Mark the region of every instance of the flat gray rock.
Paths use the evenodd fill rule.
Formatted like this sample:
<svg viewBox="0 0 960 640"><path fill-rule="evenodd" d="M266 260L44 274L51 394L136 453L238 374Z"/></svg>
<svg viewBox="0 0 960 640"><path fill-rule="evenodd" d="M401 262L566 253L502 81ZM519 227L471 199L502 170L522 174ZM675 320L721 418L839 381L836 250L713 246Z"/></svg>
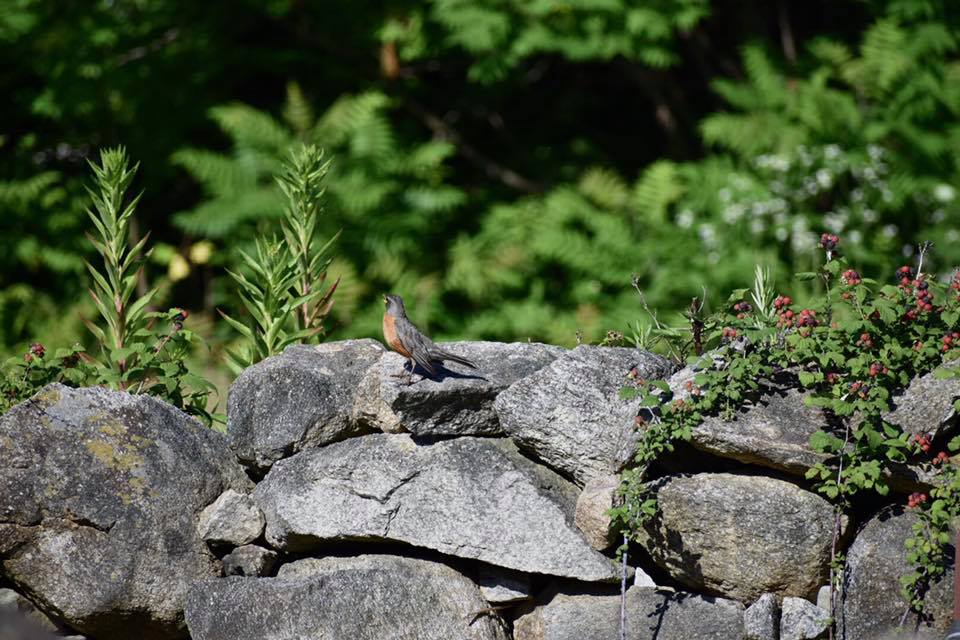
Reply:
<svg viewBox="0 0 960 640"><path fill-rule="evenodd" d="M264 528L265 520L259 509L247 495L229 489L201 512L198 523L198 534L206 541L213 544L229 544L235 546L240 546L250 543L260 536Z"/></svg>
<svg viewBox="0 0 960 640"><path fill-rule="evenodd" d="M319 449L306 451L277 464L251 495L267 516L266 539L275 548L297 552L308 551L325 542L341 540L397 541L515 570L595 581L616 579L612 562L591 548L572 523L576 490L568 481L522 457L508 440L465 437L419 446L407 434L378 434L347 440Z"/></svg>
<svg viewBox="0 0 960 640"><path fill-rule="evenodd" d="M529 576L520 573L507 571L486 565L482 565L478 570L477 580L482 596L492 604L512 603L531 599L531 582Z"/></svg>
<svg viewBox="0 0 960 640"><path fill-rule="evenodd" d="M227 488L248 491L252 485L230 452L223 436L157 399L98 388L75 389L53 384L0 418L0 568L15 587L29 593L41 609L65 621L70 627L99 639L128 638L133 627L142 638L186 637L183 610L187 589L194 580L220 575L220 566L196 531L197 515Z"/></svg>
<svg viewBox="0 0 960 640"><path fill-rule="evenodd" d="M830 429L827 420L819 408L807 406L804 402L804 395L795 388L770 385L768 393L757 402L737 414L733 420L725 420L718 416L709 416L692 429L691 444L697 449L715 455L788 472L797 475L802 475L810 468L828 457L812 450L809 445L810 436L816 431Z"/></svg>
<svg viewBox="0 0 960 640"><path fill-rule="evenodd" d="M766 592L812 598L828 574L834 519L833 507L821 497L787 482L767 477L712 473L666 477L653 483L658 505L658 515L637 534L653 560L678 581L696 590L711 592L750 604Z"/></svg>
<svg viewBox="0 0 960 640"><path fill-rule="evenodd" d="M246 369L231 386L228 397L228 437L232 448L242 463L261 471L267 469L276 461L307 448L316 447L372 431L370 427L357 419L354 407L360 383L369 368L378 362L385 350L379 342L369 339L325 343L318 345L292 345L281 354L264 360Z"/></svg>
<svg viewBox="0 0 960 640"><path fill-rule="evenodd" d="M385 432L407 431L419 436L463 435L492 436L504 435L492 405L496 396L514 382L544 367L564 352L563 348L537 343L457 342L439 345L445 350L468 359L478 366L475 370L451 361L438 367L436 377L425 378L421 369L409 379L404 372L406 358L396 353L387 353L377 366L371 369L362 384L358 411L366 422Z"/></svg>
<svg viewBox="0 0 960 640"><path fill-rule="evenodd" d="M838 640L856 640L868 638L902 637L893 633L906 633L907 637L928 640L938 640L943 638L952 620L953 586L954 574L952 549L947 555L950 565L940 581L932 585L925 599L925 610L931 619L922 623L913 614L906 617L903 630L899 626L908 605L901 595L899 578L912 570L906 559L905 540L911 536L916 515L897 506L884 509L862 527L848 551L843 583L843 597L839 598Z"/></svg>
<svg viewBox="0 0 960 640"><path fill-rule="evenodd" d="M936 439L945 428L956 422L957 413L953 403L960 395L960 377L940 379L936 378L935 371L913 380L903 394L895 398L895 409L883 417L888 421L901 427L904 431L914 434L930 434ZM960 365L960 361L954 361L945 366L955 369Z"/></svg>
<svg viewBox="0 0 960 640"><path fill-rule="evenodd" d="M494 404L503 429L523 450L582 485L593 477L617 472L632 458L638 437L634 422L641 399L627 401L619 399L619 389L628 382L627 374L636 367L639 378L652 379L666 378L674 368L665 358L638 349L582 345L565 353L545 367L513 384L499 395Z"/></svg>
<svg viewBox="0 0 960 640"><path fill-rule="evenodd" d="M780 640L813 640L826 636L830 621L830 614L806 599L793 597L785 597L781 605Z"/></svg>
<svg viewBox="0 0 960 640"><path fill-rule="evenodd" d="M746 406L729 420L719 416L708 416L692 429L690 444L695 448L708 454L766 467L800 476L816 464L828 460L828 455L819 453L810 448L809 441L812 434L821 430L828 431L832 428L821 409L807 405L804 400L805 394L788 382L768 382L764 395L755 402ZM905 493L928 490L932 482L933 474L919 466L892 463L885 478L892 489ZM688 367L671 376L669 383L673 392L684 395L683 382L692 378L693 370Z"/></svg>
<svg viewBox="0 0 960 640"><path fill-rule="evenodd" d="M627 592L626 637L630 640L744 640L743 606L737 602L720 598L705 597L688 593L664 593L648 588L631 587ZM514 622L514 640L610 640L619 638L620 620L620 598L619 594L607 595L557 593L554 589L538 599L538 605Z"/></svg>
<svg viewBox="0 0 960 640"><path fill-rule="evenodd" d="M260 577L269 575L276 563L278 556L276 552L256 545L248 544L236 548L223 558L222 562L223 568L223 575L228 576L234 575Z"/></svg>
<svg viewBox="0 0 960 640"><path fill-rule="evenodd" d="M197 583L190 592L186 614L192 640L301 640L306 638L358 640L507 640L508 636L499 620L483 612L489 606L471 581L444 564L422 560L382 555L367 555L354 558L323 558L284 565L278 578L228 578Z"/></svg>
<svg viewBox="0 0 960 640"><path fill-rule="evenodd" d="M779 640L781 615L779 598L775 594L766 593L744 611L744 622L746 634L746 640Z"/></svg>

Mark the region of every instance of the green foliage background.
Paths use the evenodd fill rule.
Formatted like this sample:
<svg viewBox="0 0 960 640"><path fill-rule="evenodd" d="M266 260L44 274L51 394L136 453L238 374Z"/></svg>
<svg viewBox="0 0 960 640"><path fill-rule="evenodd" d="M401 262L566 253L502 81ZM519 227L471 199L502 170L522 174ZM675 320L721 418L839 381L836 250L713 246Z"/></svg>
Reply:
<svg viewBox="0 0 960 640"><path fill-rule="evenodd" d="M630 281L634 274L650 305L675 316L705 289L714 308L751 279L755 262L767 265L782 283L794 271L809 270L820 231L840 233L852 264L878 279L924 239L936 241L932 267L945 276L960 263L960 174L960 12L934 0L723 1L689 0L438 0L336 3L283 0L200 3L177 0L0 0L0 86L5 97L0 130L0 350L19 354L31 340L63 345L85 337L81 319L96 313L86 299L86 159L105 146L124 144L141 167L134 189L145 190L131 234L153 233L149 279L159 285L157 304L188 308L215 344L229 339L229 328L213 321L217 308L242 317L237 292L224 270L283 214L274 177L293 144L317 143L332 160L319 233L326 239L341 230L329 274L340 279L330 337L378 335L382 292L404 294L415 320L440 338L543 340L561 344L598 339L609 329L626 331L642 314Z"/></svg>

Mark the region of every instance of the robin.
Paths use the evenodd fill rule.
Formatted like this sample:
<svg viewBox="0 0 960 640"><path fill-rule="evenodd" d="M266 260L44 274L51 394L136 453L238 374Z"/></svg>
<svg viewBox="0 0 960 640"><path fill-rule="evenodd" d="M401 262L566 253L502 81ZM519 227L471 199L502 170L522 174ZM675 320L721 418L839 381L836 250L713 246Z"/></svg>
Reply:
<svg viewBox="0 0 960 640"><path fill-rule="evenodd" d="M417 363L432 377L437 373L433 362L452 361L476 369L476 365L467 359L456 355L437 347L431 339L420 332L407 317L403 301L400 296L387 294L384 298L386 309L382 323L384 337L389 347L409 360L411 381Z"/></svg>

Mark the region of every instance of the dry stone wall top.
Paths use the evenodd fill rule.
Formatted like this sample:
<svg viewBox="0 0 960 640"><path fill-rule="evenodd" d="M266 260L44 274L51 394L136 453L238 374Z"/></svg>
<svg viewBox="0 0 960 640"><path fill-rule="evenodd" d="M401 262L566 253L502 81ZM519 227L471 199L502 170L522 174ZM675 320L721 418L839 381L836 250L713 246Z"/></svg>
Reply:
<svg viewBox="0 0 960 640"><path fill-rule="evenodd" d="M155 399L100 389L71 389L54 384L0 418L0 588L17 611L0 605L0 630L11 615L30 614L16 625L40 625L35 636L209 640L313 637L363 639L593 640L619 637L621 618L617 542L608 511L617 501L618 470L628 463L640 433L634 422L640 400L621 400L617 392L633 368L640 379L668 378L675 370L670 361L635 349L582 346L569 350L538 344L456 343L444 347L479 364L476 371L453 365L434 380L403 377L403 359L371 340L352 340L316 346L295 346L244 371L230 390L226 438ZM627 639L636 640L767 640L823 637L834 508L807 486L801 474L822 458L806 447L810 432L833 426L786 377L766 382L769 392L729 419L709 418L693 430L691 446L676 449L683 463L652 470L659 513L629 548L625 618ZM837 601L838 639L882 638L904 622L917 638L941 638L950 618L952 570L929 591L925 619L907 616L897 580L908 570L903 547L916 517L896 504L929 480L920 467L897 469L886 506L861 514L863 522L846 523L840 546L848 559ZM952 403L960 393L958 380L915 379L888 418L942 443L958 431ZM681 395L692 370L684 369L670 381Z"/></svg>

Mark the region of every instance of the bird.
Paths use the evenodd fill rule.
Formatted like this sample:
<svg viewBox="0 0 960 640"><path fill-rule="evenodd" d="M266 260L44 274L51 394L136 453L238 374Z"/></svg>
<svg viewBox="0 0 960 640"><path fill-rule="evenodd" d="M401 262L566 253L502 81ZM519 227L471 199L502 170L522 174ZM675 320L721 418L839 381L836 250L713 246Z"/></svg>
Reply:
<svg viewBox="0 0 960 640"><path fill-rule="evenodd" d="M407 316L403 300L399 295L385 294L384 299L386 307L382 325L384 337L388 346L394 351L407 358L410 364L410 379L408 384L412 383L413 372L418 364L433 378L437 373L433 362L451 361L477 370L476 365L468 359L451 353L437 346L432 340L417 329Z"/></svg>

